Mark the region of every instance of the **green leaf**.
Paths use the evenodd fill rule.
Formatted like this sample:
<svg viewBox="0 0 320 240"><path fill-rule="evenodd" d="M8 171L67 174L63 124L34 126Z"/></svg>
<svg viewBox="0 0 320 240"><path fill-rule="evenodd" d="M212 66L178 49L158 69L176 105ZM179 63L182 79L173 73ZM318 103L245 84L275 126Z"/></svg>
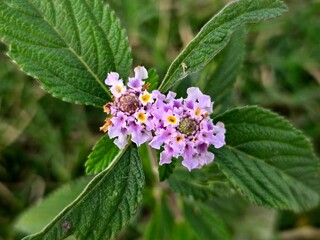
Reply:
<svg viewBox="0 0 320 240"><path fill-rule="evenodd" d="M176 164L176 158L173 158L171 163L169 164L158 165L160 166L158 167L159 173L159 180L162 181L166 180L173 172L175 168Z"/></svg>
<svg viewBox="0 0 320 240"><path fill-rule="evenodd" d="M172 233L174 225L174 218L167 204L167 198L166 200L163 196L162 199L157 203L153 212L152 218L147 227L144 239L157 240L173 239Z"/></svg>
<svg viewBox="0 0 320 240"><path fill-rule="evenodd" d="M156 69L152 68L148 70L148 79L146 79L146 83L147 81L150 85L149 89L147 90L151 91L157 89L159 82L159 77L156 71Z"/></svg>
<svg viewBox="0 0 320 240"><path fill-rule="evenodd" d="M130 146L119 159L115 159L111 165L105 170L96 176L88 185L79 197L66 208L47 226L39 233L24 238L25 240L32 239L46 240L47 239L63 239L72 235L78 240L93 239L113 239L118 231L124 226L135 213L139 202L142 198L142 193L144 186L144 175L142 169L141 161L138 155L136 147Z"/></svg>
<svg viewBox="0 0 320 240"><path fill-rule="evenodd" d="M102 0L63 0L59 1L47 0L0 0L0 38L10 46L9 56L28 74L39 80L43 88L54 96L73 103L101 106L110 100L110 94L104 84L104 80L108 72L113 71L119 72L122 78L128 77L131 65L131 54L126 35L121 28L119 21L107 5L103 4Z"/></svg>
<svg viewBox="0 0 320 240"><path fill-rule="evenodd" d="M172 190L182 196L191 197L195 199L203 200L207 200L215 197L228 196L233 193L233 191L228 182L218 169L205 167L202 169L196 169L191 172L181 168L176 169L174 174L170 176L169 181L169 185Z"/></svg>
<svg viewBox="0 0 320 240"><path fill-rule="evenodd" d="M145 175L147 187L149 186L147 185L152 185L155 181L156 180L154 172L152 162L153 164L153 153L147 143L145 143L139 146L141 147L138 148L138 152L142 162L143 170ZM152 150L154 150L153 148Z"/></svg>
<svg viewBox="0 0 320 240"><path fill-rule="evenodd" d="M174 196L167 196L163 194L160 199L156 202L152 216L151 220L147 226L145 235L143 239L146 240L163 240L172 239L177 240L196 239L196 234L192 230L187 222L184 221L181 216L177 213L181 209L177 209L174 215L172 209L172 205L170 208L168 204L173 204L172 202L176 200L168 200Z"/></svg>
<svg viewBox="0 0 320 240"><path fill-rule="evenodd" d="M186 218L192 227L199 237L199 239L206 240L210 240L215 239L224 240L231 239L231 235L225 224L218 217L213 210L207 207L203 204L198 202L187 202L187 200L184 204L184 213Z"/></svg>
<svg viewBox="0 0 320 240"><path fill-rule="evenodd" d="M82 192L85 187L92 178L87 176L87 177L75 180L71 182L64 185L60 188L51 194L46 198L33 207L32 207L24 212L19 216L17 221L14 227L19 231L24 232L29 234L40 231L57 215L68 205L75 200L78 195Z"/></svg>
<svg viewBox="0 0 320 240"><path fill-rule="evenodd" d="M99 172L103 170L111 164L113 160L117 158L118 156L122 154L122 151L112 142L114 141L110 139L108 135L106 135L103 137L97 142L89 156L85 164L87 174L94 174Z"/></svg>
<svg viewBox="0 0 320 240"><path fill-rule="evenodd" d="M231 228L233 233L234 231L235 225L237 225L242 221L241 219L244 214L246 209L251 205L244 199L238 194L237 193L227 197L222 197L210 199L210 200L205 202L206 206L213 210L220 220L224 222L228 227L230 230Z"/></svg>
<svg viewBox="0 0 320 240"><path fill-rule="evenodd" d="M285 120L274 113L258 107L244 107L231 110L215 118L214 120L224 122L226 127L226 141L227 145L221 149L212 149L216 157L215 162L240 194L253 203L264 206L297 211L306 210L318 205L319 199L320 185L319 187L320 175L320 166L319 161L315 156L311 145L301 132L297 130Z"/></svg>
<svg viewBox="0 0 320 240"><path fill-rule="evenodd" d="M214 103L215 112L224 112L231 103L233 90L233 86L236 80L238 73L242 67L245 55L245 46L246 34L245 29L246 28L242 27L233 34L229 42L226 47L217 57L219 59L218 64L214 62L206 67L201 75L201 83L199 84L202 91L207 94L212 96ZM213 68L213 64L218 66L215 67L217 68Z"/></svg>
<svg viewBox="0 0 320 240"><path fill-rule="evenodd" d="M189 223L185 221L179 220L174 226L173 233L172 235L174 240L193 240L198 239L197 235L194 230L190 227ZM201 240L200 238L199 240Z"/></svg>
<svg viewBox="0 0 320 240"><path fill-rule="evenodd" d="M197 35L174 61L170 66L165 77L160 86L159 90L166 92L175 84L187 76L200 70L210 62L226 45L230 39L233 32L243 25L249 23L255 23L280 16L287 9L284 3L278 0L239 0L231 3L210 20L206 24Z"/></svg>

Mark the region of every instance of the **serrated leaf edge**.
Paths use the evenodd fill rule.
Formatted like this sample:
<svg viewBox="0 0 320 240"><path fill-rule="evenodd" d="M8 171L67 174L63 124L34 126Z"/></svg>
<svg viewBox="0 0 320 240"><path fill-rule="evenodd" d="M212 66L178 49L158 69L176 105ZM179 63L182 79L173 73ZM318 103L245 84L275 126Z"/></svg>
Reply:
<svg viewBox="0 0 320 240"><path fill-rule="evenodd" d="M234 1L228 4L223 8L213 17L203 26L194 38L190 41L186 47L175 59L169 67L165 76L159 87L159 91L168 91L171 84L171 86L175 84L176 83L170 83L169 84L168 78L169 79L177 72L179 68L177 67L172 74L171 73L169 77L170 70L174 67L174 63L183 55L186 49L195 42L200 35L205 29L208 24L215 19L220 16L224 10L232 5L237 4L238 1ZM225 42L221 48L217 50L215 55L211 57L211 59L220 52L221 52L224 47L226 46L229 41L232 34L232 32L230 32L225 36L229 36L228 40L226 41ZM282 4L282 10L283 12L287 11L287 7L283 3L283 1L277 1L277 3ZM241 23L237 26L241 26L247 23L255 23L257 21L251 21L249 20L245 23ZM265 17L264 20L266 20L274 18L280 15L279 13L278 15L274 16ZM178 79L180 80L193 73L197 72L197 70L190 72L184 76L185 77ZM191 53L193 51L189 51L184 59L188 57ZM201 38L201 40L205 38L206 36L210 34L211 33L208 33ZM258 9L251 12L259 11L263 10L262 9ZM277 8L266 8L269 9L279 9ZM180 61L183 63L183 60ZM238 17L241 16L240 14Z"/></svg>
<svg viewBox="0 0 320 240"><path fill-rule="evenodd" d="M75 205L80 201L81 201L82 197L88 194L90 194L90 192L94 190L93 188L90 190L88 191L86 190L91 188L92 182L101 175L111 171L115 164L119 161L122 156L126 151L131 144L130 142L121 152L121 154L111 162L107 168L95 176L88 184L75 200L63 209L48 225L44 227L44 229L37 233L29 235L23 238L22 240L28 240L46 233L49 230L50 226L58 222L61 216L62 216ZM104 180L104 178L103 178L97 183Z"/></svg>

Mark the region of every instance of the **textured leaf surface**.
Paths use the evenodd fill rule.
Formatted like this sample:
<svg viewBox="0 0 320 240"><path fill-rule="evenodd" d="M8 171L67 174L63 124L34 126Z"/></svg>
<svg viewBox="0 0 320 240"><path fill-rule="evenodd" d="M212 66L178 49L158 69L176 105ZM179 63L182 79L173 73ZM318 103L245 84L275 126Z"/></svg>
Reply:
<svg viewBox="0 0 320 240"><path fill-rule="evenodd" d="M258 107L245 107L231 110L215 118L215 121L220 121L224 122L227 130L226 137L227 146L221 149L213 150L216 157L216 163L232 184L239 192L242 195L250 201L259 205L291 210L298 211L309 209L318 205L320 188L319 184L320 178L320 172L319 161L315 156L311 145L301 132L292 127L288 122L274 113Z"/></svg>
<svg viewBox="0 0 320 240"><path fill-rule="evenodd" d="M162 181L166 180L174 171L176 164L176 160L177 159L173 158L171 163L169 164L158 165L160 166L158 167L159 173L159 180ZM161 157L157 158L160 159L160 158Z"/></svg>
<svg viewBox="0 0 320 240"><path fill-rule="evenodd" d="M181 168L180 169L176 169L174 174L170 176L169 181L169 185L172 190L182 196L191 197L195 199L203 200L207 200L214 197L228 196L234 192L230 186L228 182L221 172L216 169L213 169L210 165L210 169L209 167L198 170L198 169L194 170L191 172Z"/></svg>
<svg viewBox="0 0 320 240"><path fill-rule="evenodd" d="M242 67L245 55L245 44L246 36L244 27L242 27L233 34L230 40L225 49L219 53L216 59L218 59L218 64L214 62L206 67L203 72L201 76L203 76L200 87L203 92L211 96L214 101L214 108L216 113L225 111L231 103L232 99L233 87L237 77L237 75L241 68ZM212 67L217 64L216 68Z"/></svg>
<svg viewBox="0 0 320 240"><path fill-rule="evenodd" d="M184 207L184 213L186 218L190 224L190 225L194 230L201 240L210 240L215 239L224 240L231 239L230 233L226 226L219 218L212 209L210 209L203 204L198 202L185 202Z"/></svg>
<svg viewBox="0 0 320 240"><path fill-rule="evenodd" d="M226 45L230 39L233 33L238 27L248 23L255 23L279 16L287 9L283 2L278 0L241 0L232 2L228 5L208 22L197 35L174 61L169 68L167 73L163 81L160 86L160 90L166 92L176 83L190 74L191 74L200 70L211 61L213 57L219 53Z"/></svg>
<svg viewBox="0 0 320 240"><path fill-rule="evenodd" d="M103 137L97 142L89 156L85 164L87 174L94 174L99 172L105 169L108 165L112 163L113 160L117 158L122 152L113 142L114 141L110 139L108 135L106 135Z"/></svg>
<svg viewBox="0 0 320 240"><path fill-rule="evenodd" d="M113 239L115 235L129 220L136 211L137 206L142 197L142 193L144 185L144 175L142 169L141 161L138 155L137 150L134 146L129 146L121 158L95 177L89 184L79 197L70 205L40 233L24 238L27 239L37 239L41 240L58 239L62 239L72 235L78 240L97 239Z"/></svg>
<svg viewBox="0 0 320 240"><path fill-rule="evenodd" d="M53 220L55 216L59 214L64 208L77 198L77 197L83 190L88 183L93 177L87 177L73 181L63 186L51 194L46 198L33 207L24 212L18 219L14 227L18 230L29 234L40 231L51 221Z"/></svg>
<svg viewBox="0 0 320 240"><path fill-rule="evenodd" d="M109 94L103 82L108 72L117 70L123 78L128 76L132 60L130 51L125 33L121 28L118 19L108 6L103 4L102 0L63 0L59 1L49 0L0 0L0 38L10 46L9 56L27 73L40 81L43 88L53 95L66 101L83 104L101 106L110 100Z"/></svg>

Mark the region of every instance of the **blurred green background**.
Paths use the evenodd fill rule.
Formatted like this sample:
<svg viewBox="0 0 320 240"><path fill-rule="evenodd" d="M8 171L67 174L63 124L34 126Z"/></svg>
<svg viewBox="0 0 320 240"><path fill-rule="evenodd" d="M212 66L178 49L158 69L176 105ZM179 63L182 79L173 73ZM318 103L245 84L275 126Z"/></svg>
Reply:
<svg viewBox="0 0 320 240"><path fill-rule="evenodd" d="M98 131L105 117L100 108L73 105L52 97L43 91L35 80L25 75L5 54L7 47L0 43L0 239L19 239L23 234L14 230L14 222L19 214L55 189L71 180L84 175L84 165L86 158L95 142L104 135ZM320 153L320 0L287 0L290 11L280 18L258 25L251 25L247 27L246 55L237 79L231 105L237 106L250 105L260 105L270 109L284 116L305 133L315 146L315 152ZM203 24L207 21L229 1L217 0L113 0L108 2L118 15L123 25L127 30L134 57L134 66L139 65L156 68L161 80L171 62L196 34ZM226 223L231 230L234 239L320 239L320 208L301 214L271 210L249 205L237 199L218 199L212 205L217 213ZM145 219L139 228L130 225L129 229L121 235L121 239L138 239L144 234L143 228L148 223L148 197L144 202L146 210ZM176 88L181 91L202 76L198 74L188 78L184 85Z"/></svg>

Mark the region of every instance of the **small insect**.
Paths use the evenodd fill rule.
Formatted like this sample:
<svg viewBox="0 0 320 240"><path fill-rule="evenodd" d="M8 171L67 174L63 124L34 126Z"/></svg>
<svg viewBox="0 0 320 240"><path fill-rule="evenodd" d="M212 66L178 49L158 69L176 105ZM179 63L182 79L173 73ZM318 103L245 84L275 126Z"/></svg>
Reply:
<svg viewBox="0 0 320 240"><path fill-rule="evenodd" d="M64 221L61 226L61 227L63 231L67 231L71 229L72 225L71 222L67 221Z"/></svg>
<svg viewBox="0 0 320 240"><path fill-rule="evenodd" d="M182 62L181 66L182 64L182 67L184 76L185 74L186 76L186 70L188 67L186 63Z"/></svg>

